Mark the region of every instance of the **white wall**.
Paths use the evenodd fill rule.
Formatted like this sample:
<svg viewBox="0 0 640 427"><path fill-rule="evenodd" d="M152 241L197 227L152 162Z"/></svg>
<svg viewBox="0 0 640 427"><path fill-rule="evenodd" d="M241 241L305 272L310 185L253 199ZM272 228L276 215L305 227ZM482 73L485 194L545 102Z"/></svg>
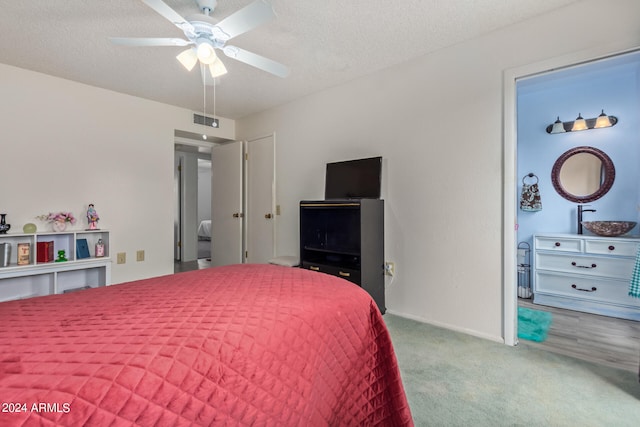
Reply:
<svg viewBox="0 0 640 427"><path fill-rule="evenodd" d="M640 12L640 2L633 0L613 0L604 11L600 1L585 1L572 8L566 8L398 66L239 121L237 125L238 138L245 139L275 131L277 136L277 203L281 205L282 213L278 218L277 244L280 254L298 254L298 200L323 197L324 164L329 161L380 155L384 157L383 197L386 201L385 236L386 259L396 262L396 278L387 288L387 308L392 312L497 340L502 340L502 200L503 153L502 148L503 107L502 78L505 70L609 43L640 45L640 28L636 22ZM515 199L514 195L507 195L507 201Z"/></svg>
<svg viewBox="0 0 640 427"><path fill-rule="evenodd" d="M21 231L25 223L34 222L40 230L47 229L47 224L36 220L35 216L61 210L70 210L82 220L75 227L84 229L87 225L84 217L88 203L94 203L100 217L99 227L111 230L110 250L113 260L117 252L127 252L127 264L113 264L112 279L113 283L173 273L174 163L174 129L198 132L198 126L192 124L192 112L166 105L0 64L0 120L2 156L0 162L0 211L7 214L7 222L12 223L12 231ZM214 136L234 138L235 122L224 120ZM145 262L135 262L135 251L145 249Z"/></svg>

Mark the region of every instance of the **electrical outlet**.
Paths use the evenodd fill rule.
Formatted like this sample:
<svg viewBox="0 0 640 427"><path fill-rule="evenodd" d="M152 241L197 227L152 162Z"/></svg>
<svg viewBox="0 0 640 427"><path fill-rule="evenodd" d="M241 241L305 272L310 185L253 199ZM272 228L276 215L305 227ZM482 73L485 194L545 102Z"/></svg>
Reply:
<svg viewBox="0 0 640 427"><path fill-rule="evenodd" d="M145 259L145 251L143 250L138 250L136 254L136 259L138 262L146 260Z"/></svg>
<svg viewBox="0 0 640 427"><path fill-rule="evenodd" d="M126 253L122 252L117 254L117 264L122 264L126 263Z"/></svg>
<svg viewBox="0 0 640 427"><path fill-rule="evenodd" d="M385 262L385 275L392 276L394 276L395 272L395 263L393 262Z"/></svg>

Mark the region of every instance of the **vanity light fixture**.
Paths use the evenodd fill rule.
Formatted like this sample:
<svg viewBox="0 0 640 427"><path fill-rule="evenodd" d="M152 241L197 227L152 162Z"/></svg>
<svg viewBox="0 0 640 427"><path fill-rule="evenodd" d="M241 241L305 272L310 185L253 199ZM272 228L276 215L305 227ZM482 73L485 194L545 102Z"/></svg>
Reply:
<svg viewBox="0 0 640 427"><path fill-rule="evenodd" d="M579 114L575 121L563 122L558 117L556 121L546 127L546 133L553 134L571 132L609 127L616 125L618 121L617 117L613 116L608 116L602 109L602 113L596 118L584 119L579 112Z"/></svg>
<svg viewBox="0 0 640 427"><path fill-rule="evenodd" d="M609 116L604 113L604 110L602 110L602 113L596 118L596 122L595 123L594 128L601 128L614 126Z"/></svg>
<svg viewBox="0 0 640 427"><path fill-rule="evenodd" d="M559 119L559 115L556 120L553 124L550 131L548 129L548 132L553 134L558 133L562 133L567 132L565 131L563 122Z"/></svg>
<svg viewBox="0 0 640 427"><path fill-rule="evenodd" d="M578 117L577 117L572 126L571 131L577 131L584 130L588 129L586 122L586 121L581 115L581 113L579 113Z"/></svg>

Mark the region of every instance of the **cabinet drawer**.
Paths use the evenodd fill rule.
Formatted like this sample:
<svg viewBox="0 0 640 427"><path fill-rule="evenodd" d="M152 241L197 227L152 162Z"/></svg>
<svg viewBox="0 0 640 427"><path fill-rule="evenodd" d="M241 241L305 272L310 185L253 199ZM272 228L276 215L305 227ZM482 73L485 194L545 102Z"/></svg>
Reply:
<svg viewBox="0 0 640 427"><path fill-rule="evenodd" d="M310 270L317 271L343 278L359 285L361 281L361 275L359 270L356 270L321 264L306 262L306 261L302 263L302 267Z"/></svg>
<svg viewBox="0 0 640 427"><path fill-rule="evenodd" d="M629 306L640 307L640 299L628 296L629 283L624 281L610 280L593 277L566 275L540 272L536 272L536 277L534 293L538 292L593 301L604 302Z"/></svg>
<svg viewBox="0 0 640 427"><path fill-rule="evenodd" d="M535 250L550 250L562 252L576 252L578 253L582 251L581 243L581 239L576 239L560 237L535 237Z"/></svg>
<svg viewBox="0 0 640 427"><path fill-rule="evenodd" d="M568 273L577 274L582 274L591 276L608 277L624 280L629 280L632 274L634 263L632 259L625 258L585 256L555 253L557 254L536 253L536 269L551 270Z"/></svg>
<svg viewBox="0 0 640 427"><path fill-rule="evenodd" d="M585 253L602 254L635 257L637 252L638 244L637 242L632 242L621 240L585 240Z"/></svg>

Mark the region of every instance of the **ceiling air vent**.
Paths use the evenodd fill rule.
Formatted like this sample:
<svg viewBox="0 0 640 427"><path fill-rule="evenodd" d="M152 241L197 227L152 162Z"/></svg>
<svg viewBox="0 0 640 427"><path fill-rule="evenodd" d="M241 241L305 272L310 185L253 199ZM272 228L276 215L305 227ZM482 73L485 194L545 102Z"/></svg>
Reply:
<svg viewBox="0 0 640 427"><path fill-rule="evenodd" d="M219 128L219 120L212 117L205 116L197 114L194 113L193 123L197 124L214 127L215 128Z"/></svg>

